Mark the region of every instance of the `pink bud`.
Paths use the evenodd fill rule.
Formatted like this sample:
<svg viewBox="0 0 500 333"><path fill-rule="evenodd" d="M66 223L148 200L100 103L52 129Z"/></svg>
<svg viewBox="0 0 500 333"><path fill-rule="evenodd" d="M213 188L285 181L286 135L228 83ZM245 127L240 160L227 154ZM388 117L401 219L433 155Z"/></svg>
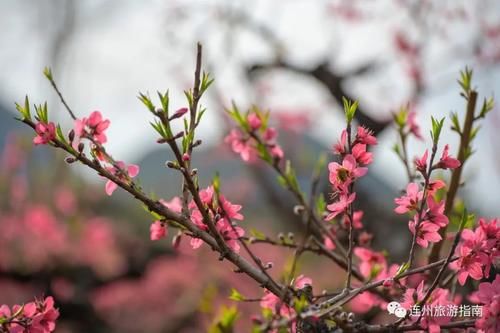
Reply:
<svg viewBox="0 0 500 333"><path fill-rule="evenodd" d="M389 288L393 286L394 284L394 280L391 278L392 279L388 279L384 280L383 285L385 288Z"/></svg>
<svg viewBox="0 0 500 333"><path fill-rule="evenodd" d="M260 118L256 113L251 113L253 114L248 115L247 119L249 124L253 131L261 127L262 123L261 119Z"/></svg>
<svg viewBox="0 0 500 333"><path fill-rule="evenodd" d="M182 157L182 160L185 161L189 161L190 159L190 155L186 153L184 153Z"/></svg>
<svg viewBox="0 0 500 333"><path fill-rule="evenodd" d="M181 108L174 112L174 113L171 117L170 119L174 119L182 117L182 116L188 112L188 108L184 108L186 107L182 108Z"/></svg>

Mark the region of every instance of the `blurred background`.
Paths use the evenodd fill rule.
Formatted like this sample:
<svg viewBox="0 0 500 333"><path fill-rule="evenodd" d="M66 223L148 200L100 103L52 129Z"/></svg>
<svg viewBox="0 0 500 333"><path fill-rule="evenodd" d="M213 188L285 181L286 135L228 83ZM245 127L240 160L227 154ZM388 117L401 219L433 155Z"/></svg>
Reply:
<svg viewBox="0 0 500 333"><path fill-rule="evenodd" d="M465 102L459 95L458 74L466 65L474 69L474 83L482 98L500 95L500 3L495 0L470 1L406 0L320 0L190 1L74 0L0 0L0 284L0 303L24 303L36 295L53 294L62 312L57 332L203 332L222 303L229 305L230 286L236 286L243 294L260 297L259 289L224 265L206 248L193 252L185 241L175 252L168 241L150 243L148 232L151 217L122 191L109 198L104 193L104 181L84 168L64 163L64 156L45 147L32 147L33 133L15 120L14 102L21 102L27 93L33 103L48 101L50 118L68 129L73 125L41 71L49 65L66 99L79 118L99 109L110 121L107 148L117 159L141 165L140 180L146 190L168 200L181 192L179 176L163 166L171 156L164 146L159 146L149 123L151 116L137 98L138 92L170 91L173 110L186 105L182 91L192 86L196 41L203 43L205 68L216 80L201 103L209 109L197 135L204 141L193 162L200 172L202 186L207 186L217 170L222 174L222 188L232 202L244 205L244 229L257 228L275 236L279 231L301 233L292 211L293 201L277 184L274 174L259 164L246 165L222 143L231 126L223 111L233 100L242 110L254 104L271 111L271 122L280 129L279 143L297 168L301 184L307 187L313 165L321 152L330 152L344 125L339 101L343 95L361 102L356 121L374 130L379 140L368 176L359 183L360 207L366 210L363 222L367 230L374 233L375 248L388 250L395 261L401 259L408 245L407 223L393 214L393 200L406 185L406 172L392 149L398 134L391 124L392 114L401 106L411 102L425 138L429 140L430 116L448 116L451 111L464 112ZM499 110L497 106L483 123L474 145L477 150L463 172L467 187L459 193L478 216L498 216L500 192ZM337 288L342 278L335 267L327 266L328 274L314 275L315 269L329 262L305 256L300 269L313 278L317 290ZM272 273L278 277L290 263L292 253L261 245L255 251L275 264ZM420 155L429 145L429 141L409 140L409 156ZM447 120L443 141L456 150L458 139ZM248 325L255 305L243 305L243 325ZM329 192L325 174L322 181L324 192ZM383 237L391 232L391 240Z"/></svg>

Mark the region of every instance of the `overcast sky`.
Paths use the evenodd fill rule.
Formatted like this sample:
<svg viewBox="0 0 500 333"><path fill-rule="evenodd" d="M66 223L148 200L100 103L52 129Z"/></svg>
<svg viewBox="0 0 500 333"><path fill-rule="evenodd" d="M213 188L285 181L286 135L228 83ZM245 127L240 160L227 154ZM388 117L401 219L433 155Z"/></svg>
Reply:
<svg viewBox="0 0 500 333"><path fill-rule="evenodd" d="M291 73L278 73L266 77L265 85L272 91L271 96L257 99L242 76L241 65L253 61L270 59L273 54L267 43L247 30L230 26L223 20L216 19L219 6L227 1L77 1L74 22L64 27L68 36L54 61L55 36L62 25L60 11L62 1L0 0L0 100L10 107L28 93L33 102L49 101L53 117L69 126L70 122L42 74L45 64L53 67L55 77L68 101L78 115L83 116L94 110L101 110L111 121L108 149L118 158L129 161L137 160L155 146L155 136L148 123L151 118L135 96L141 92L171 89L173 109L186 105L181 92L191 84L196 40L203 41L207 59L217 76L217 94L225 104L232 99L243 105L256 102L272 109L309 110L313 116L311 134L319 139L328 147L335 141L341 129L342 117L331 110L338 107L320 84ZM391 1L365 2L374 18L372 23L359 25L340 22L325 10L327 1L234 1L234 8L248 14L252 20L269 28L284 42L287 59L305 67L328 57L336 68L351 68L368 59L375 58L385 63L383 73L371 79L352 82L352 86L369 110L377 110L379 117L387 117L392 109L404 102L410 88L401 78L404 71L393 51L392 38L386 37L409 18L398 13ZM500 188L498 134L500 117L498 107L484 124L475 144L478 152L467 165L465 174L474 205L490 215L499 214ZM467 62L458 55L443 55L437 40L428 55L430 65L426 67L426 79L431 91L422 98L418 118L427 136L430 123L430 115L447 116L452 111L463 111L465 102L458 95L457 74ZM390 147L396 138L394 131L386 130L381 137L371 172L375 172L397 188L404 186L405 174ZM199 133L208 145L220 139L220 104L209 98L203 103L210 108ZM475 82L483 95L500 95L500 71L498 66L477 68ZM425 143L410 141L411 155L423 152ZM442 141L457 146L457 136L447 131ZM194 4L188 13L183 13L177 3ZM458 34L465 43L470 33L465 29ZM437 38L432 31L428 38Z"/></svg>

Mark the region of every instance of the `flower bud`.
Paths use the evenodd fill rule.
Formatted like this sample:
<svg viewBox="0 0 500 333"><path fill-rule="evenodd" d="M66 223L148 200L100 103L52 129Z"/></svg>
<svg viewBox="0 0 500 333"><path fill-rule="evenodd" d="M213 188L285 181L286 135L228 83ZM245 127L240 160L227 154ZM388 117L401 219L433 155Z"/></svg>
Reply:
<svg viewBox="0 0 500 333"><path fill-rule="evenodd" d="M196 140L191 146L193 148L194 148L202 144L202 140L200 139Z"/></svg>
<svg viewBox="0 0 500 333"><path fill-rule="evenodd" d="M75 137L75 133L73 129L71 129L68 134L68 137L71 144L73 142Z"/></svg>
<svg viewBox="0 0 500 333"><path fill-rule="evenodd" d="M179 169L179 167L177 163L172 161L168 161L164 164L169 168L175 169Z"/></svg>
<svg viewBox="0 0 500 333"><path fill-rule="evenodd" d="M171 120L176 119L181 117L188 112L188 108L184 108L186 107L182 108L181 108L175 111L174 114L168 119Z"/></svg>
<svg viewBox="0 0 500 333"><path fill-rule="evenodd" d="M189 161L190 159L190 155L186 153L185 152L182 156L182 160L185 161Z"/></svg>
<svg viewBox="0 0 500 333"><path fill-rule="evenodd" d="M82 153L84 148L84 145L81 141L78 145L78 152L81 154Z"/></svg>
<svg viewBox="0 0 500 333"><path fill-rule="evenodd" d="M66 163L70 164L75 162L76 160L75 158L71 157L66 157L65 160Z"/></svg>
<svg viewBox="0 0 500 333"><path fill-rule="evenodd" d="M389 279L384 280L383 285L385 288L389 288L393 286L394 284L394 279L391 278Z"/></svg>

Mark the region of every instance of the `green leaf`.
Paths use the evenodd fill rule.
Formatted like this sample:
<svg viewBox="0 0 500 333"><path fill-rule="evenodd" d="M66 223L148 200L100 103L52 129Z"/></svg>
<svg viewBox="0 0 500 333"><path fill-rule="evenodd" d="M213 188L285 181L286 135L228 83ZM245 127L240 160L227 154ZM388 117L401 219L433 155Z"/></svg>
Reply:
<svg viewBox="0 0 500 333"><path fill-rule="evenodd" d="M163 110L166 115L167 120L168 119L169 109L169 91L167 90L164 95L158 91L157 93L159 97L162 107Z"/></svg>
<svg viewBox="0 0 500 333"><path fill-rule="evenodd" d="M478 117L479 118L484 118L494 107L494 101L493 97L491 97L487 99L485 98L482 106L481 111Z"/></svg>
<svg viewBox="0 0 500 333"><path fill-rule="evenodd" d="M247 299L234 288L232 288L231 291L231 295L229 297L230 300L237 301L243 301Z"/></svg>
<svg viewBox="0 0 500 333"><path fill-rule="evenodd" d="M43 71L44 76L50 81L53 81L53 77L52 72L50 67L45 67Z"/></svg>
<svg viewBox="0 0 500 333"><path fill-rule="evenodd" d="M409 262L404 262L398 269L395 275L395 277L399 277L399 276L407 271L409 267Z"/></svg>
<svg viewBox="0 0 500 333"><path fill-rule="evenodd" d="M239 316L239 312L235 306L229 307L222 306L217 316L208 331L210 333L230 333L234 332L234 325Z"/></svg>
<svg viewBox="0 0 500 333"><path fill-rule="evenodd" d="M435 118L431 116L432 126L431 134L431 138L432 138L434 143L437 144L441 133L445 118L444 117L440 120L436 120Z"/></svg>
<svg viewBox="0 0 500 333"><path fill-rule="evenodd" d="M220 180L220 176L218 172L217 171L213 179L212 183L215 193L220 193L220 184L221 184Z"/></svg>
<svg viewBox="0 0 500 333"><path fill-rule="evenodd" d="M471 84L473 73L473 71L467 67L466 66L464 70L460 72L460 78L458 81L459 84L462 88L465 95L468 96L469 93L471 89Z"/></svg>
<svg viewBox="0 0 500 333"><path fill-rule="evenodd" d="M25 97L24 107L17 103L15 103L16 108L18 112L22 115L22 120L31 120L31 116L29 100L27 94Z"/></svg>
<svg viewBox="0 0 500 333"><path fill-rule="evenodd" d="M301 298L296 298L294 304L294 308L297 313L301 313L304 309L306 309L309 304L307 297L305 294L303 294L299 297Z"/></svg>
<svg viewBox="0 0 500 333"><path fill-rule="evenodd" d="M316 201L316 208L317 214L321 216L324 212L325 212L327 203L326 202L325 198L324 193L320 193L317 198Z"/></svg>
<svg viewBox="0 0 500 333"><path fill-rule="evenodd" d="M455 131L460 134L461 132L461 127L459 122L458 115L456 112L452 112L451 115L452 127L450 128L454 131Z"/></svg>
<svg viewBox="0 0 500 333"><path fill-rule="evenodd" d="M255 239L262 240L266 239L266 235L262 232L253 228L251 228L250 231L251 236L255 238Z"/></svg>
<svg viewBox="0 0 500 333"><path fill-rule="evenodd" d="M349 124L351 123L356 111L358 107L358 101L354 101L354 102L350 100L345 97L342 97L343 104L344 110L346 117L347 123Z"/></svg>
<svg viewBox="0 0 500 333"><path fill-rule="evenodd" d="M405 106L401 106L398 112L394 114L394 116L393 117L396 124L400 129L402 129L406 126L408 113L409 111L409 105L403 105Z"/></svg>
<svg viewBox="0 0 500 333"><path fill-rule="evenodd" d="M154 114L156 114L155 107L150 98L148 95L141 93L140 92L138 98L148 109L148 110Z"/></svg>
<svg viewBox="0 0 500 333"><path fill-rule="evenodd" d="M188 102L189 107L192 108L193 104L193 95L192 90L186 90L185 92L184 90L184 94Z"/></svg>
<svg viewBox="0 0 500 333"><path fill-rule="evenodd" d="M66 138L65 137L59 124L58 124L56 128L56 135L57 139L66 144L67 144Z"/></svg>
<svg viewBox="0 0 500 333"><path fill-rule="evenodd" d="M203 72L202 77L200 91L200 96L204 94L205 92L214 81L214 79L212 78L210 78L210 74L205 72Z"/></svg>

